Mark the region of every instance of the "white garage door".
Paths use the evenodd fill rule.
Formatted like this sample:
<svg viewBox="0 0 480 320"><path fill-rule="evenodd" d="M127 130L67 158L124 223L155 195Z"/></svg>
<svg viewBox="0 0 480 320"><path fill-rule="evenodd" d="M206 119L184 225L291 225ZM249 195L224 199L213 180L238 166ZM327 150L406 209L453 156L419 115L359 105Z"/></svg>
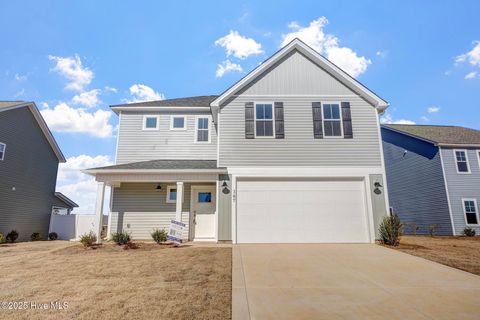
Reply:
<svg viewBox="0 0 480 320"><path fill-rule="evenodd" d="M346 181L342 180L328 181L296 181L286 180L264 181L237 181L237 243L321 243L344 242L348 243L369 242L368 227L365 209L365 202L363 181Z"/></svg>

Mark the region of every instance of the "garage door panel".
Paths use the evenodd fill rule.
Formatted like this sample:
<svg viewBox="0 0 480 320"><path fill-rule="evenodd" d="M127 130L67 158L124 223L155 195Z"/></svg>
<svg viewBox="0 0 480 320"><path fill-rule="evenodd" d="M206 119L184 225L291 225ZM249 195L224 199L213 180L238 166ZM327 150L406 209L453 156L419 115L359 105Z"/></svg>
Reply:
<svg viewBox="0 0 480 320"><path fill-rule="evenodd" d="M365 211L363 181L277 181L237 181L237 243L285 243L292 242L303 243L334 242L368 242L367 221Z"/></svg>

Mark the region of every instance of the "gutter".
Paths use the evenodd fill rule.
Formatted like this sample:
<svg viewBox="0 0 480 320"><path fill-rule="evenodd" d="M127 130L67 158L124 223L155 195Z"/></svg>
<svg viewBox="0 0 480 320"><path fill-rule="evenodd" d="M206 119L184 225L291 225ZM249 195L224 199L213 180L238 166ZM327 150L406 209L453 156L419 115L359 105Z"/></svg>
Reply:
<svg viewBox="0 0 480 320"><path fill-rule="evenodd" d="M89 169L81 170L83 173L94 176L97 174L152 174L165 173L169 174L186 173L205 173L224 174L228 172L226 168L219 168L215 169Z"/></svg>

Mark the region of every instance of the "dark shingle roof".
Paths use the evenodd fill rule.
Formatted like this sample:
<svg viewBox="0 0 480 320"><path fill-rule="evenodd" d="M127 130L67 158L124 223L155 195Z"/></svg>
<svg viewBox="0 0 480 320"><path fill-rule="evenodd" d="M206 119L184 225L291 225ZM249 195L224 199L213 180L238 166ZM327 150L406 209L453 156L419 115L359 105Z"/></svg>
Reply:
<svg viewBox="0 0 480 320"><path fill-rule="evenodd" d="M216 160L153 160L149 161L136 162L110 166L93 168L88 170L116 170L120 169L143 170L160 169L169 170L173 170L204 169L218 169Z"/></svg>
<svg viewBox="0 0 480 320"><path fill-rule="evenodd" d="M215 100L219 96L213 95L208 96L200 96L180 98L163 100L150 101L134 103L114 105L111 105L111 107L130 107L153 106L184 107L210 107L210 103Z"/></svg>
<svg viewBox="0 0 480 320"><path fill-rule="evenodd" d="M390 124L384 124L383 127L389 128L409 134L439 144L462 144L466 145L473 144L480 144L480 131L473 129L457 126L424 125L412 125Z"/></svg>

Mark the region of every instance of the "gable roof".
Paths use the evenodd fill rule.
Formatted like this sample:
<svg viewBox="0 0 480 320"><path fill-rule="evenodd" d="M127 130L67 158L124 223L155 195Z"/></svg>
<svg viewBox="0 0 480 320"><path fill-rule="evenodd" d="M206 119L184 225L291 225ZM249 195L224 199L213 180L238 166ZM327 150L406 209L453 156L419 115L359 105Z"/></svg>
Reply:
<svg viewBox="0 0 480 320"><path fill-rule="evenodd" d="M113 105L110 106L114 112L118 113L118 111L125 110L153 110L153 108L157 108L161 107L162 110L170 108L174 109L185 108L199 108L203 109L207 108L210 109L210 103L215 100L219 96L215 95L210 95L208 96L199 96L180 98L161 100L133 103Z"/></svg>
<svg viewBox="0 0 480 320"><path fill-rule="evenodd" d="M225 91L216 99L211 104L212 108L217 109L228 99L237 92L253 81L270 67L289 53L294 50L296 50L303 54L319 65L343 84L353 91L358 94L374 106L379 112L383 112L388 106L388 102L384 100L330 61L303 42L297 38L296 38L286 45L248 74L239 81Z"/></svg>
<svg viewBox="0 0 480 320"><path fill-rule="evenodd" d="M476 146L480 146L480 131L473 129L457 126L429 125L413 125L391 124L385 124L381 126L383 127L398 132L403 133L440 146L466 146L471 145Z"/></svg>
<svg viewBox="0 0 480 320"><path fill-rule="evenodd" d="M64 163L66 160L57 143L41 114L34 102L14 101L0 101L0 112L4 112L15 109L19 108L26 107L31 111L34 117L41 129L45 137L49 143L52 149L60 162Z"/></svg>
<svg viewBox="0 0 480 320"><path fill-rule="evenodd" d="M56 198L57 198L62 202L69 208L73 208L78 207L80 206L77 204L69 198L62 193L60 192L55 192L54 194Z"/></svg>

